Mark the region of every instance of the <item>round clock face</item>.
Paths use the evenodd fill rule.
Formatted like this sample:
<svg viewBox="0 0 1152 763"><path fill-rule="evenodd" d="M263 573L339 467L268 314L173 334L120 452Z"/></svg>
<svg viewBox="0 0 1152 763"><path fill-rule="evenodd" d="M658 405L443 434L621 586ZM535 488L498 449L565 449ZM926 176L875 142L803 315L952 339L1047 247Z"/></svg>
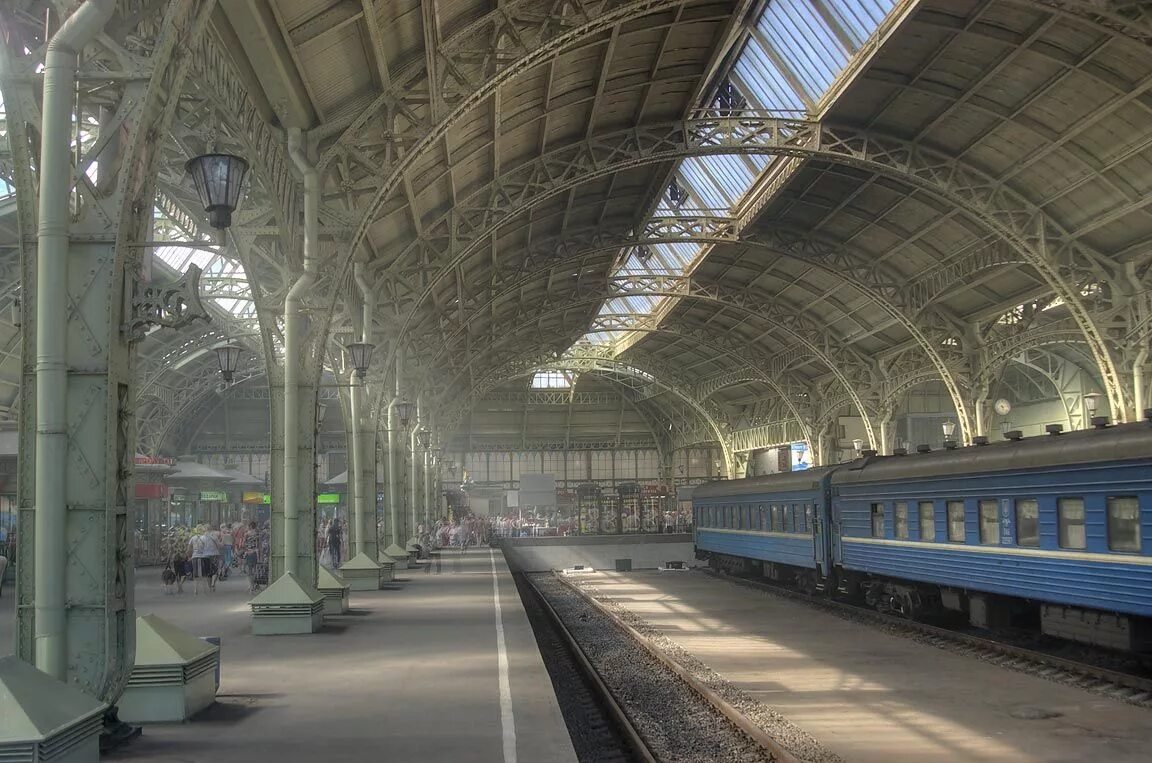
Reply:
<svg viewBox="0 0 1152 763"><path fill-rule="evenodd" d="M994 406L995 412L1000 415L1005 415L1011 411L1012 406L1008 400L1002 398L995 401Z"/></svg>

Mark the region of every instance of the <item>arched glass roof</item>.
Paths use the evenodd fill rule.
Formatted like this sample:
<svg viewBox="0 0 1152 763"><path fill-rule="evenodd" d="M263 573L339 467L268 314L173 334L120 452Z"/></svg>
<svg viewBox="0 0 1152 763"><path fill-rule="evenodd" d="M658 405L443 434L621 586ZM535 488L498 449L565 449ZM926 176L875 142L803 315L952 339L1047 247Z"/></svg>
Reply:
<svg viewBox="0 0 1152 763"><path fill-rule="evenodd" d="M895 0L771 0L746 28L740 51L702 107L713 111L752 110L784 117L812 113L895 5ZM778 159L765 155L722 154L684 159L677 164L669 190L662 194L652 218L687 215L708 216L733 216L761 175L774 169ZM689 275L711 247L687 242L630 248L622 253L616 275ZM627 325L621 317L630 314L640 317L655 314L669 298L622 296L607 299L597 315L597 324ZM635 340L624 327L587 333L582 339L598 344L615 344L620 351Z"/></svg>

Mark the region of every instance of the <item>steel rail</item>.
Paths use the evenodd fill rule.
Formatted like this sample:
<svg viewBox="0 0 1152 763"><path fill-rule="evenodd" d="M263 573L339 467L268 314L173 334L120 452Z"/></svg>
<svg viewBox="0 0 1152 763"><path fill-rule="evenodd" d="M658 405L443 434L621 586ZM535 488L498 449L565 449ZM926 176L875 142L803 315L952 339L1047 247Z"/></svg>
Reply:
<svg viewBox="0 0 1152 763"><path fill-rule="evenodd" d="M596 599L568 581L557 575L556 579L612 621L624 632L726 718L741 732L758 744L769 753L770 759L779 763L799 763L798 759L785 749L770 735L676 660L664 652L649 638L634 628Z"/></svg>
<svg viewBox="0 0 1152 763"><path fill-rule="evenodd" d="M635 756L646 763L659 763L643 734L637 729L624 709L616 700L613 694L576 640L550 603L529 576L525 575L524 580L535 596L553 627L561 638L580 671L591 685L595 693L613 722L624 737Z"/></svg>

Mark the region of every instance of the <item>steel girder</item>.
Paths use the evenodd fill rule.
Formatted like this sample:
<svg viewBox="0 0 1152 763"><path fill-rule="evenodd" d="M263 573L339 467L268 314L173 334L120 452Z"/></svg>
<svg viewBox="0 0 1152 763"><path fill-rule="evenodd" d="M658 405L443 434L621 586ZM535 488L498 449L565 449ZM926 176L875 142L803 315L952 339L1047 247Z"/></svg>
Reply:
<svg viewBox="0 0 1152 763"><path fill-rule="evenodd" d="M151 394L138 396L138 422L140 433L140 446L146 455L179 454L187 448L210 412L221 399L229 387L222 381L214 359L209 363L199 364L193 373L185 377L181 386L175 388L166 385L152 388ZM266 375L262 359L253 355L245 359L241 366L237 368L233 384L240 384Z"/></svg>
<svg viewBox="0 0 1152 763"><path fill-rule="evenodd" d="M323 175L341 155L355 155L353 164L373 181L374 194L365 206L350 198L349 208L362 208L364 214L351 240L349 253L357 250L384 200L401 184L403 177L419 157L438 143L467 113L490 98L504 84L584 40L592 39L620 24L684 5L687 0L567 0L561 3L537 0L511 0L440 42L427 60L417 62L391 77L385 91L346 125L325 128L325 133L342 130L340 137L322 153L318 167ZM428 104L434 91L448 111L440 120ZM384 143L383 153L364 151L364 143ZM345 179L340 185L350 194L355 181Z"/></svg>
<svg viewBox="0 0 1152 763"><path fill-rule="evenodd" d="M473 399L498 386L510 378L526 375L537 369L569 371L618 375L629 379L634 388L642 388L652 383L666 390L687 406L708 431L707 441L716 441L724 451L726 464L732 466L731 452L726 435L727 425L722 412L691 397L687 385L677 379L677 374L673 369L643 358L626 361L612 357L594 348L577 348L562 358L551 355L532 357L530 349L500 355L502 361L497 361L485 375L472 384L468 394L456 397L446 420L452 422L449 432Z"/></svg>
<svg viewBox="0 0 1152 763"><path fill-rule="evenodd" d="M129 513L136 437L134 417L134 338L125 329L139 317L126 313L139 298L128 275L138 272L139 242L146 241L151 228L159 154L151 142L167 132L189 64L190 50L179 43L194 43L201 35L214 3L209 0L170 0L166 2L134 3L124 27L108 30L87 52L76 113L89 114L105 109L104 131L73 171L80 211L72 225L68 259L68 305L58 306L66 319L68 363L67 522L67 564L56 572L65 579L67 680L104 701L115 702L127 681L133 658L133 571ZM29 289L22 300L25 347L23 377L25 401L21 424L19 543L21 559L17 580L17 654L33 662L36 583L34 578L35 538L35 386L36 290ZM27 144L21 140L18 179L25 233L32 231L34 197ZM33 52L20 60L21 73L31 74L43 51L35 42L39 28L25 38L15 22L8 30L9 63L26 38ZM82 169L97 161L116 174L116 183L90 182ZM34 284L34 247L24 246L24 284ZM38 122L38 116L18 106L25 141ZM27 103L28 91L14 98L16 104Z"/></svg>
<svg viewBox="0 0 1152 763"><path fill-rule="evenodd" d="M559 149L508 174L448 213L400 258L424 263L419 281L428 284L401 325L401 335L410 329L420 304L430 296L433 285L506 221L562 190L625 167L692 154L719 152L769 152L839 161L894 176L941 197L970 214L1011 245L1022 259L1040 273L1073 313L1096 357L1105 386L1121 397L1111 353L1073 285L1100 277L1100 270L1084 263L1102 263L1100 255L1085 256L1082 245L1060 237L1062 230L1019 195L957 161L894 138L819 127L810 122L747 119L743 121L691 120L653 128L637 128ZM1002 249L983 247L970 252L979 265L1003 261ZM1048 240L1056 235L1058 260L1049 260ZM929 294L935 281L927 281L922 291ZM1122 401L1113 400L1113 408L1123 411ZM938 281L953 277L944 269ZM450 263L443 257L432 252L447 252Z"/></svg>
<svg viewBox="0 0 1152 763"><path fill-rule="evenodd" d="M1130 0L1008 0L1010 3L1047 10L1063 16L1087 22L1104 30L1113 35L1125 37L1152 48L1152 11L1143 3Z"/></svg>
<svg viewBox="0 0 1152 763"><path fill-rule="evenodd" d="M967 213L1009 244L1027 264L1039 273L1055 294L1067 304L1092 351L1114 410L1127 411L1110 349L1079 293L1084 284L1108 277L1107 259L1076 241L1023 196L958 160L897 138L798 120L773 119L750 115L744 118L718 119L703 117L668 124L644 126L598 136L550 152L507 172L444 214L400 255L398 262L416 267L416 277L408 276L405 281L427 284L411 305L398 331L403 337L415 322L418 308L431 296L433 285L458 265L505 222L561 192L622 169L677 158L718 153L765 153L840 162L890 176L935 195ZM973 256L989 251L979 248Z"/></svg>
<svg viewBox="0 0 1152 763"><path fill-rule="evenodd" d="M734 451L747 453L758 450L786 445L802 440L808 440L794 419L788 419L768 423L732 432L732 446Z"/></svg>
<svg viewBox="0 0 1152 763"><path fill-rule="evenodd" d="M908 282L903 277L864 253L803 232L774 227L769 231L742 238L736 237L731 218L686 217L654 218L641 236L615 236L586 231L573 232L574 241L590 240L588 249L572 249L558 262L555 256L532 257L518 272L521 277L517 282L498 281L474 297L473 303L461 304L458 316L443 315L438 328L442 336L432 340L417 339L418 344L441 347L430 363L433 368L455 345L460 334L467 331L471 318L483 314L501 299L536 281L550 281L553 272L571 270L571 262L598 263L623 247L669 243L728 244L737 247L737 252L758 251L799 261L829 275L865 295L908 332L943 380L958 415L961 439L970 439L972 427L963 393L963 359L958 352L950 352L944 340L952 336L951 326L960 322L950 315L939 321L929 310L932 300L951 286L965 281L980 270L1021 263L1001 241L974 248L971 253L952 259ZM622 276L609 278L604 298L630 293L611 288L618 281L635 277ZM596 325L593 329L631 328L629 325ZM595 282L581 282L576 288L595 287ZM538 262L542 265L535 270L530 267Z"/></svg>
<svg viewBox="0 0 1152 763"><path fill-rule="evenodd" d="M739 310L749 317L768 321L773 327L788 334L809 353L823 363L838 380L853 400L864 422L870 442L875 442L869 411L859 393L858 386L866 388L874 384L867 370L870 365L863 357L847 348L832 343L827 333L819 323L809 319L793 306L781 304L768 295L756 293L749 289L731 289L715 284L702 284L689 277L677 276L617 276L609 279L610 293L615 296L669 297L705 301L723 308ZM519 320L537 320L554 312L563 312L582 304L596 304L605 297L600 287L571 295L571 300L546 307L542 313L539 309L525 310ZM628 330L655 326L649 318L626 326L593 325L593 330L622 328ZM787 355L777 356L786 361ZM848 378L850 372L857 378Z"/></svg>

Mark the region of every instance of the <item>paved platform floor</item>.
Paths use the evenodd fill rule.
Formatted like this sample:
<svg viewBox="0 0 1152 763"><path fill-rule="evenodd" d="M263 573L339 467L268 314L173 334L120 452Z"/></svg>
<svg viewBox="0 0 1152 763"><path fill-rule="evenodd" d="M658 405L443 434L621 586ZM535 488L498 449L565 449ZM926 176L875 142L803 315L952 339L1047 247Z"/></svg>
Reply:
<svg viewBox="0 0 1152 763"><path fill-rule="evenodd" d="M644 619L745 692L771 706L849 761L1109 761L1147 761L1152 747L1152 712L903 638L697 572L677 573L639 572L628 574L605 572L585 579ZM1038 710L1059 713L1059 717L1029 720Z"/></svg>
<svg viewBox="0 0 1152 763"><path fill-rule="evenodd" d="M160 591L159 570L141 569L136 586L138 612L156 614L197 635L222 636L223 672L218 703L188 724L147 725L141 739L107 759L164 763L239 761L334 763L338 761L479 761L535 763L574 763L575 755L550 682L512 580L500 554L481 547L462 556L449 550L425 569L401 570L393 590L352 593L352 613L327 619L322 633L298 636L254 637L250 633L245 580L222 581L214 594L170 596ZM493 579L498 580L508 676L503 713ZM13 599L9 588L0 601L0 654L12 651Z"/></svg>

